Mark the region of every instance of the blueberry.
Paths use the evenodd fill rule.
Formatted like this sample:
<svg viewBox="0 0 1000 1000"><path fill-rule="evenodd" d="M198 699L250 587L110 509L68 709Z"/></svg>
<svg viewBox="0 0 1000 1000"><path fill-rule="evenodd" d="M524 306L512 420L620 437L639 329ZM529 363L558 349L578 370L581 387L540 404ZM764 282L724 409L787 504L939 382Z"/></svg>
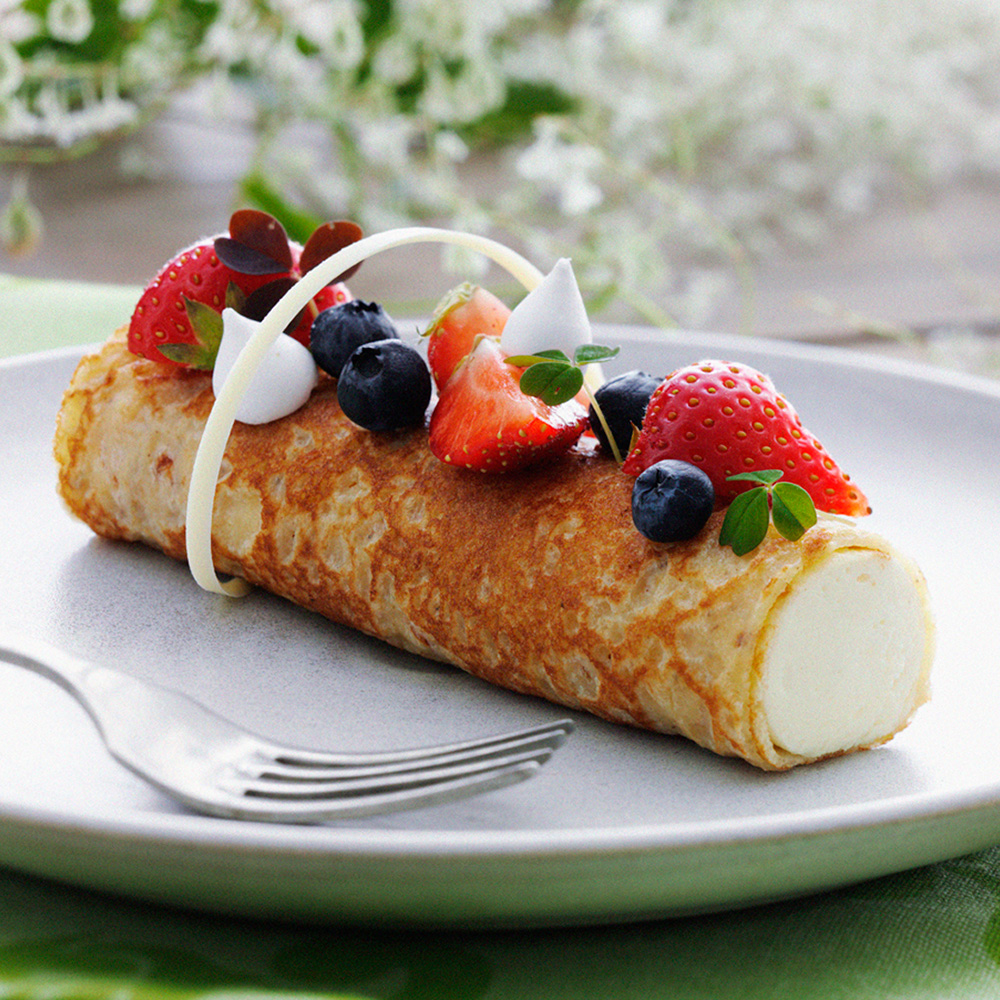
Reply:
<svg viewBox="0 0 1000 1000"><path fill-rule="evenodd" d="M692 538L704 527L714 508L714 489L708 476L700 469L689 463L672 459L667 459L656 463L642 472L636 480L632 495L632 513L635 526L646 538L656 542L682 541Z"/></svg>
<svg viewBox="0 0 1000 1000"><path fill-rule="evenodd" d="M398 339L384 339L357 347L342 368L337 384L337 396L342 410L351 421L369 430L385 431L421 425L431 397L431 377L425 361L415 348Z"/></svg>
<svg viewBox="0 0 1000 1000"><path fill-rule="evenodd" d="M662 380L639 371L629 371L608 381L594 393L622 456L628 451L632 435L632 426L641 427L649 399ZM590 425L604 450L611 451L607 436L592 404L589 411Z"/></svg>
<svg viewBox="0 0 1000 1000"><path fill-rule="evenodd" d="M355 300L322 310L313 321L310 336L310 348L317 365L332 376L339 377L344 364L354 351L363 344L398 337L398 332L393 322L380 304Z"/></svg>

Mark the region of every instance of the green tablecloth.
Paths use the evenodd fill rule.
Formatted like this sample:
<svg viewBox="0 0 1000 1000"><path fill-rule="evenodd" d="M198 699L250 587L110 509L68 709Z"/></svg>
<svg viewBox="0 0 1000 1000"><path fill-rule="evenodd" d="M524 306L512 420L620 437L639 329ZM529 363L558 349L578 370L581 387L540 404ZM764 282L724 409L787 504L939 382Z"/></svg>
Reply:
<svg viewBox="0 0 1000 1000"><path fill-rule="evenodd" d="M263 923L174 911L96 895L0 870L0 998L45 1000L271 996L398 998L402 1000L557 1000L561 998L781 1000L887 1000L958 1000L1000 997L1000 852L999 848L816 897L724 914L615 927L497 932L397 932ZM79 322L52 324L53 311L60 309L59 285L0 277L0 357L95 340L128 318L137 291L103 286L74 286L73 304Z"/></svg>

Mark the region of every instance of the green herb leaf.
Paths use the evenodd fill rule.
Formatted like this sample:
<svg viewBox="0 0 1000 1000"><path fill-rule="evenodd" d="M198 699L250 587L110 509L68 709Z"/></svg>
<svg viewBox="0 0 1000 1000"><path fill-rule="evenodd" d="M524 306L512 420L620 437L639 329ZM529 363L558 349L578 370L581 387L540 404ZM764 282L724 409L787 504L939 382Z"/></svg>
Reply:
<svg viewBox="0 0 1000 1000"><path fill-rule="evenodd" d="M745 555L758 546L766 535L769 522L769 513L768 490L760 486L740 494L734 499L727 510L720 533L719 541L722 546L730 545L737 556Z"/></svg>
<svg viewBox="0 0 1000 1000"><path fill-rule="evenodd" d="M558 405L573 399L581 390L585 389L591 405L609 437L612 452L616 461L621 464L622 456L607 426L607 422L593 393L586 384L581 366L612 358L619 353L619 349L586 343L576 349L572 360L561 350L544 350L531 355L509 356L506 363L525 369L518 384L525 394L540 398L548 405Z"/></svg>
<svg viewBox="0 0 1000 1000"><path fill-rule="evenodd" d="M727 481L749 481L763 484L770 485L776 482L782 477L783 473L779 470L761 470L736 474L727 477Z"/></svg>
<svg viewBox="0 0 1000 1000"><path fill-rule="evenodd" d="M584 344L577 348L574 354L574 363L579 366L595 363L611 359L619 353L620 347L610 348L605 346L593 344Z"/></svg>
<svg viewBox="0 0 1000 1000"><path fill-rule="evenodd" d="M731 503L724 519L719 538L720 545L731 545L736 555L743 555L753 550L765 538L769 523L772 519L776 529L787 540L796 541L818 520L815 505L807 491L797 484L779 481L783 474L780 470L761 470L737 474L727 477L727 481L747 481L762 484L737 496Z"/></svg>
<svg viewBox="0 0 1000 1000"><path fill-rule="evenodd" d="M802 487L793 482L776 483L772 491L772 517L775 527L782 536L792 541L798 540L817 520L817 513L812 499Z"/></svg>
<svg viewBox="0 0 1000 1000"><path fill-rule="evenodd" d="M571 399L579 392L583 385L583 375L580 369L557 362L541 362L528 367L522 375L519 383L521 389L525 394L541 398L548 405L558 405Z"/></svg>
<svg viewBox="0 0 1000 1000"><path fill-rule="evenodd" d="M537 364L548 362L557 362L563 365L572 365L571 360L562 352L557 350L539 352L531 355L517 355L508 357L505 359L507 363L515 366L527 368Z"/></svg>

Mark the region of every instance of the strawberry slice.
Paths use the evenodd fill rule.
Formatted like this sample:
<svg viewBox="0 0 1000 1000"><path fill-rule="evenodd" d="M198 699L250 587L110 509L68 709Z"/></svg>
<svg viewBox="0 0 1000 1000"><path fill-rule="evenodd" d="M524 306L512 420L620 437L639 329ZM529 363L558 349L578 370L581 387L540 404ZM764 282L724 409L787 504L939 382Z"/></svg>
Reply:
<svg viewBox="0 0 1000 1000"><path fill-rule="evenodd" d="M508 364L496 338L481 336L470 353L457 367L442 389L430 421L430 447L433 454L444 462L483 472L506 472L521 468L568 449L578 439L588 423L587 410L574 399L554 407L521 392L518 382L522 369Z"/></svg>
<svg viewBox="0 0 1000 1000"><path fill-rule="evenodd" d="M728 504L736 495L754 486L752 482L727 482L727 476L754 471L781 470L785 481L796 483L809 493L818 510L859 517L872 512L866 498L806 428L790 403L778 392L770 378L743 364L706 360L674 372L654 391L647 408L642 428L622 467L626 473L636 476L663 458L681 459L699 467L710 477L719 503Z"/></svg>
<svg viewBox="0 0 1000 1000"><path fill-rule="evenodd" d="M440 390L452 375L461 360L469 354L478 336L499 338L511 309L492 293L481 287L466 283L454 289L444 297L437 307L429 327L424 334L427 338L428 362L436 387Z"/></svg>

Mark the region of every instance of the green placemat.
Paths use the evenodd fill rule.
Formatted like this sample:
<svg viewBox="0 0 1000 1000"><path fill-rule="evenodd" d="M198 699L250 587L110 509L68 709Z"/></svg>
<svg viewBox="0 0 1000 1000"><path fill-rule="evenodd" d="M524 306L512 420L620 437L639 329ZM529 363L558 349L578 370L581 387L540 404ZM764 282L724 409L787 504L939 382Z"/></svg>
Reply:
<svg viewBox="0 0 1000 1000"><path fill-rule="evenodd" d="M102 340L123 323L127 323L141 292L140 288L72 282L60 282L20 278L0 274L0 357L5 357Z"/></svg>
<svg viewBox="0 0 1000 1000"><path fill-rule="evenodd" d="M392 1000L764 1000L995 1000L1000 994L1000 847L977 854L817 897L725 914L605 928L453 933L409 932L261 923L186 913L117 900L0 872L0 997L22 1000L177 1000L181 998L358 997Z"/></svg>

